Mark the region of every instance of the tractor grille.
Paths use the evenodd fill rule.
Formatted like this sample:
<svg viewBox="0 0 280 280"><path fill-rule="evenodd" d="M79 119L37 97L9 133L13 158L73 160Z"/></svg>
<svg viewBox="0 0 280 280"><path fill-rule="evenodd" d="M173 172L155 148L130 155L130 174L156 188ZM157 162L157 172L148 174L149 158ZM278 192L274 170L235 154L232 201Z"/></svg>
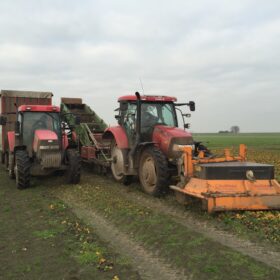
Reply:
<svg viewBox="0 0 280 280"><path fill-rule="evenodd" d="M41 164L43 168L59 168L61 165L61 153L57 151L45 151L43 152L42 153L41 160Z"/></svg>

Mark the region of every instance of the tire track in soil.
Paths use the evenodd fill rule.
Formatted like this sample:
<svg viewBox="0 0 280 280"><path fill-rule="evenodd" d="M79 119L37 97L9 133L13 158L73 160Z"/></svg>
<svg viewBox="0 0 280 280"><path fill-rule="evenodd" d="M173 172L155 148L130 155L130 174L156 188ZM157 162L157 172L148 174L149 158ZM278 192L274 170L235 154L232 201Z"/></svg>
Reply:
<svg viewBox="0 0 280 280"><path fill-rule="evenodd" d="M186 227L203 235L208 238L213 240L223 245L250 257L267 265L274 268L280 270L280 252L273 251L261 245L240 238L235 235L225 231L219 230L210 223L210 222L198 220L193 217L192 214L179 208L175 206L170 206L166 204L158 199L150 197L145 197L145 194L139 193L135 193L121 186L119 191L120 191L125 198L133 201L138 204L149 208L156 212L166 215L171 218L178 223Z"/></svg>
<svg viewBox="0 0 280 280"><path fill-rule="evenodd" d="M107 222L105 218L98 214L92 209L89 210L75 202L70 198L63 195L58 195L58 197L66 203L79 218L91 226L92 226L95 231L101 239L110 244L110 246L120 254L129 258L132 264L138 271L142 279L169 280L183 280L192 279L192 276L186 276L183 271L175 270L168 264L164 262L155 255L150 253L137 243L131 239L128 235L123 233L110 223Z"/></svg>

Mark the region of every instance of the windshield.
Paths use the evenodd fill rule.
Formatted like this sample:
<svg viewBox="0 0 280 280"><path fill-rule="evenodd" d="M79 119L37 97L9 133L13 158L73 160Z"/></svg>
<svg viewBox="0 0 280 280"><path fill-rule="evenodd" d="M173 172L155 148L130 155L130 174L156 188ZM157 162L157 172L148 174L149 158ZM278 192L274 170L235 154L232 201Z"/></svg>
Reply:
<svg viewBox="0 0 280 280"><path fill-rule="evenodd" d="M22 133L23 135L23 143L28 145L29 144L33 142L34 134L36 130L49 130L53 131L57 134L58 138L60 138L61 130L60 124L59 115L58 113L44 112L24 112L23 115ZM19 119L21 122L21 117Z"/></svg>
<svg viewBox="0 0 280 280"><path fill-rule="evenodd" d="M172 103L164 103L158 102L160 103L150 102L144 102L146 103L142 103L141 110L142 127L152 126L156 124L161 124L173 127L178 125L177 124L174 107Z"/></svg>

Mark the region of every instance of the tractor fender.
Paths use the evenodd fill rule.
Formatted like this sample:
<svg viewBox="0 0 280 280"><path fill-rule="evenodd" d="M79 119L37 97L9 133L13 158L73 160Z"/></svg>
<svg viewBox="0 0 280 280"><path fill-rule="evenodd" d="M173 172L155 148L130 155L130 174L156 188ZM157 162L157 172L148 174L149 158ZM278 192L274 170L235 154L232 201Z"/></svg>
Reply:
<svg viewBox="0 0 280 280"><path fill-rule="evenodd" d="M9 148L9 152L14 152L15 144L15 132L13 131L8 131L7 133Z"/></svg>
<svg viewBox="0 0 280 280"><path fill-rule="evenodd" d="M129 148L128 139L124 129L120 126L113 126L115 127L110 127L106 129L102 137L104 139L115 139L116 142L118 147L121 149L127 149Z"/></svg>

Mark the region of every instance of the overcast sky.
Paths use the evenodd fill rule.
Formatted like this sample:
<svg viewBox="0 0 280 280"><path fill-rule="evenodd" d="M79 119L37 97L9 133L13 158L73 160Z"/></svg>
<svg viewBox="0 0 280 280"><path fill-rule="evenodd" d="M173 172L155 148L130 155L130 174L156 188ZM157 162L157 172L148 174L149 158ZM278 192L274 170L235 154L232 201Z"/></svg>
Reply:
<svg viewBox="0 0 280 280"><path fill-rule="evenodd" d="M139 78L141 78L145 94L174 95L182 102L192 100L196 102L197 110L191 115L191 130L195 132L214 132L228 129L233 125L239 125L242 132L267 131L280 131L280 1L246 0L225 1L173 0L148 0L137 1L131 0L102 0L98 1L50 0L1 0L0 5L0 89L37 90L52 91L55 95L55 103L59 104L60 97L82 97L107 123L114 124L114 110L117 106L117 97L142 90Z"/></svg>

